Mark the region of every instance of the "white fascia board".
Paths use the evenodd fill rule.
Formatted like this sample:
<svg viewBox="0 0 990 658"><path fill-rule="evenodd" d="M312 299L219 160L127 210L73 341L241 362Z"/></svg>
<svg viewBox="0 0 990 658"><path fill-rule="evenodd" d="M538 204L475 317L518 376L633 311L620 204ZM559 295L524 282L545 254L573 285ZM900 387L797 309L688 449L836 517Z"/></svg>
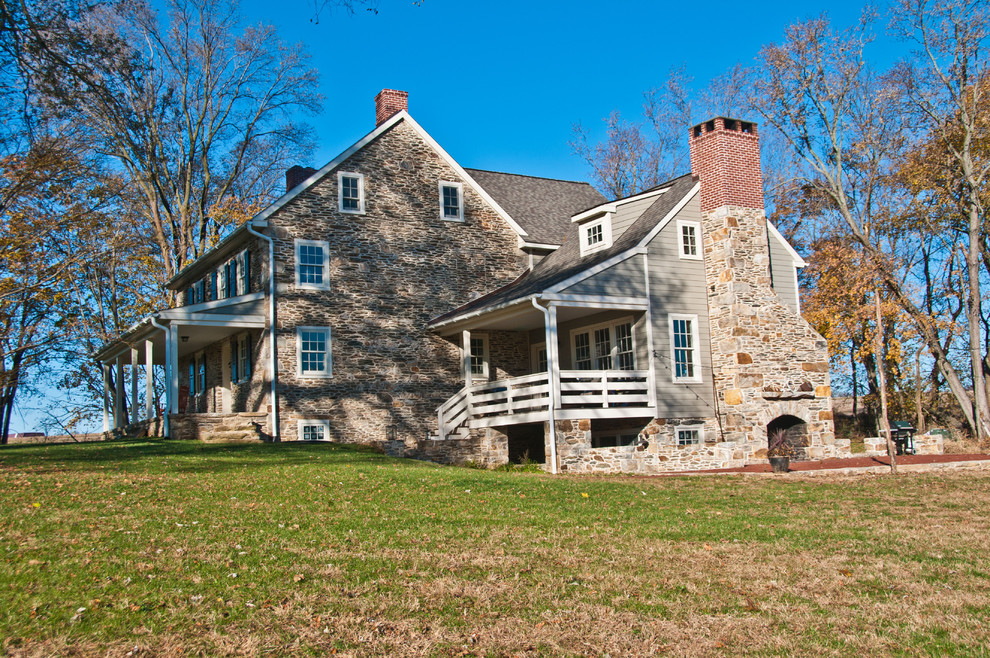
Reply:
<svg viewBox="0 0 990 658"><path fill-rule="evenodd" d="M605 213L615 213L617 208L628 203L661 195L667 192L671 188L667 187L662 189L645 192L621 199L605 203L572 216L571 222L579 222L596 216Z"/></svg>
<svg viewBox="0 0 990 658"><path fill-rule="evenodd" d="M491 313L519 304L527 302L537 296L533 294L522 298L514 299L492 307L487 307L477 310L468 312L448 319L441 322L428 325L430 329L435 330L479 316L486 314Z"/></svg>
<svg viewBox="0 0 990 658"><path fill-rule="evenodd" d="M543 249L553 251L557 250L560 246L556 244L530 242L526 241L520 237L518 241L518 246L522 249L530 248L533 249Z"/></svg>
<svg viewBox="0 0 990 658"><path fill-rule="evenodd" d="M802 258L773 224L768 218L767 222L768 230L772 236L776 238L781 243L791 256L794 262L795 267L802 268L807 266L807 262Z"/></svg>
<svg viewBox="0 0 990 658"><path fill-rule="evenodd" d="M543 293L556 293L584 280L636 255L646 253L646 249L642 246L638 246L620 253L596 265L571 276L567 279L546 289Z"/></svg>
<svg viewBox="0 0 990 658"><path fill-rule="evenodd" d="M461 178L487 203L492 207L501 218L507 222L520 237L528 236L528 234L473 178L409 115L406 111L401 111L396 116L405 119L409 124Z"/></svg>
<svg viewBox="0 0 990 658"><path fill-rule="evenodd" d="M549 302L551 305L562 306L632 310L646 310L649 303L648 297L627 297L591 295L545 294L540 296L541 300Z"/></svg>
<svg viewBox="0 0 990 658"><path fill-rule="evenodd" d="M266 294L260 291L258 292L217 300L179 307L171 310L182 310L191 313L205 310L225 307L264 299Z"/></svg>
<svg viewBox="0 0 990 658"><path fill-rule="evenodd" d="M162 319L170 320L174 324L208 326L219 326L253 328L265 327L265 317L261 315L228 315L197 313L191 313L176 309L160 313Z"/></svg>
<svg viewBox="0 0 990 658"><path fill-rule="evenodd" d="M694 185L689 191L668 213L662 220L657 223L654 227L640 242L638 246L645 249L648 245L656 236L687 204L691 199L699 193L700 189L700 182Z"/></svg>

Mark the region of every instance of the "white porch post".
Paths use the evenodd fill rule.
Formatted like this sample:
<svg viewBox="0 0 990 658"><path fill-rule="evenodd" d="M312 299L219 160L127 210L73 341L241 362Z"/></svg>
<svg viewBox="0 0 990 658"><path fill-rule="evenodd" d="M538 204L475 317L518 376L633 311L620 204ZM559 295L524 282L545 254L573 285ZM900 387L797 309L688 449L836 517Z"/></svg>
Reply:
<svg viewBox="0 0 990 658"><path fill-rule="evenodd" d="M145 340L145 374L146 418L150 420L155 417L154 396L154 345L152 339Z"/></svg>
<svg viewBox="0 0 990 658"><path fill-rule="evenodd" d="M650 277L649 258L647 254L643 254L643 265L645 281L645 288L647 300L647 309L645 315L647 339L649 372L648 381L650 404L655 411L657 407L656 374L655 357L655 346L653 332L652 298L650 287Z"/></svg>
<svg viewBox="0 0 990 658"><path fill-rule="evenodd" d="M178 368L178 346L179 338L178 333L179 327L171 324L168 334L168 348L167 352L168 368L168 401L169 413L178 413L178 395L179 391Z"/></svg>
<svg viewBox="0 0 990 658"><path fill-rule="evenodd" d="M101 363L101 367L103 376L103 432L110 432L110 400L109 377L110 366L105 363Z"/></svg>
<svg viewBox="0 0 990 658"><path fill-rule="evenodd" d="M471 369L471 332L465 329L462 333L462 367L465 383L465 399L467 419L470 420L473 414L473 408L471 394L469 390L473 380Z"/></svg>
<svg viewBox="0 0 990 658"><path fill-rule="evenodd" d="M546 329L546 336L548 355L548 372L550 376L550 384L553 389L553 394L554 408L557 409L561 408L560 397L560 375L557 318L557 306L551 302L548 309L549 313L549 323Z"/></svg>
<svg viewBox="0 0 990 658"><path fill-rule="evenodd" d="M125 393L123 377L124 370L123 355L121 354L116 358L115 367L115 388L114 421L114 428L118 429L124 426L126 423L124 408L124 397Z"/></svg>
<svg viewBox="0 0 990 658"><path fill-rule="evenodd" d="M139 350L135 347L131 347L131 354L131 422L136 424L139 420L138 375L138 360Z"/></svg>

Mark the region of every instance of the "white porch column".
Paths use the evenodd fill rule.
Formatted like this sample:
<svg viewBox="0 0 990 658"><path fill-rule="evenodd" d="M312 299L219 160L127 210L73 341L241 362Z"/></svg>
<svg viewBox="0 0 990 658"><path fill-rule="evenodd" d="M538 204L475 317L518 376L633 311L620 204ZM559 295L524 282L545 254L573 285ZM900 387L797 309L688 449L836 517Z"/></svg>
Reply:
<svg viewBox="0 0 990 658"><path fill-rule="evenodd" d="M123 353L116 358L115 366L115 382L114 427L118 429L126 425L126 420L124 406L124 399L125 391L123 377L124 370Z"/></svg>
<svg viewBox="0 0 990 658"><path fill-rule="evenodd" d="M471 361L471 332L465 329L462 333L462 370L465 382L465 387L470 387L472 384Z"/></svg>
<svg viewBox="0 0 990 658"><path fill-rule="evenodd" d="M178 413L179 376L178 369L178 349L179 337L178 335L179 327L171 324L168 334L168 384L167 389L169 393L168 400L169 413Z"/></svg>
<svg viewBox="0 0 990 658"><path fill-rule="evenodd" d="M105 363L101 363L101 367L103 378L103 432L110 432L110 399L109 376L110 367Z"/></svg>
<svg viewBox="0 0 990 658"><path fill-rule="evenodd" d="M155 417L154 396L154 345L152 339L145 340L145 372L146 418L150 420Z"/></svg>
<svg viewBox="0 0 990 658"><path fill-rule="evenodd" d="M555 409L561 408L560 397L560 379L559 356L558 334L557 321L557 306L551 303L548 308L549 314L549 323L546 330L547 351L548 359L548 373L550 377L550 383L553 388L553 398Z"/></svg>
<svg viewBox="0 0 990 658"><path fill-rule="evenodd" d="M131 409L130 411L131 423L137 423L139 419L138 376L138 360L139 350L135 347L131 347Z"/></svg>

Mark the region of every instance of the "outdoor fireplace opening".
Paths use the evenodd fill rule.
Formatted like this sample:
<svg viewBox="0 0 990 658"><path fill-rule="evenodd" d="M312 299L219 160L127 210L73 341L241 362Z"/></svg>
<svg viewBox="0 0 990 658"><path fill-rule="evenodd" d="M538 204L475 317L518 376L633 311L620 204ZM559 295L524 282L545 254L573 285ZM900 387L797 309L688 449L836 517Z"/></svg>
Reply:
<svg viewBox="0 0 990 658"><path fill-rule="evenodd" d="M771 421L767 426L767 432L768 442L772 441L772 437L779 431L783 431L786 445L790 446L793 452L792 459L799 459L804 457L807 452L803 449L810 445L806 422L793 415L782 415Z"/></svg>

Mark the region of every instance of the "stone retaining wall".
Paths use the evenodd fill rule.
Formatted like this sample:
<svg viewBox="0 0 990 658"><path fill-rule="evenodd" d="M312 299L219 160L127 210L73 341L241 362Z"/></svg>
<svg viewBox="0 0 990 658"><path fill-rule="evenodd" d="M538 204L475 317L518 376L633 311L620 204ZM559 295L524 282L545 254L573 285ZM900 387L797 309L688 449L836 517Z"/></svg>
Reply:
<svg viewBox="0 0 990 658"><path fill-rule="evenodd" d="M923 435L914 435L913 440L915 454L920 455L929 455L944 454L944 437L940 434L925 434ZM863 439L866 450L864 454L868 456L883 456L887 455L887 450L886 439L882 437L868 437Z"/></svg>
<svg viewBox="0 0 990 658"><path fill-rule="evenodd" d="M268 414L259 412L243 412L231 414L206 413L198 414L173 414L169 416L171 438L183 440L200 440L208 443L269 441L272 437L265 431L268 424Z"/></svg>

